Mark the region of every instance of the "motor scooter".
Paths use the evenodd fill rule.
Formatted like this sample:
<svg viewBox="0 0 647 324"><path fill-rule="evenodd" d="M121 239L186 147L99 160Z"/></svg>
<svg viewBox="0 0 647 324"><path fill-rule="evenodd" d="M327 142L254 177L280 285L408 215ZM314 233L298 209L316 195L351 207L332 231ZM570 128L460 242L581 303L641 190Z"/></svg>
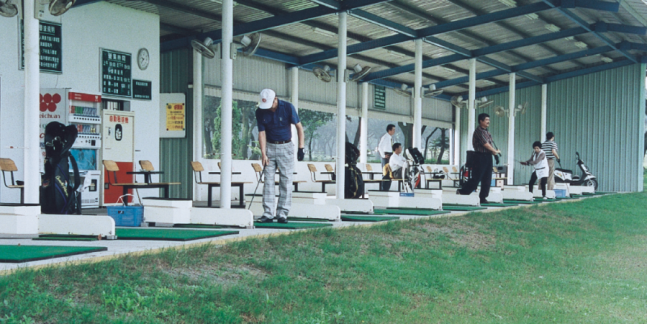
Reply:
<svg viewBox="0 0 647 324"><path fill-rule="evenodd" d="M560 168L556 168L554 174L556 183L568 183L572 186L592 186L597 192L598 186L597 176L593 175L592 173L581 159L579 152L576 152L576 164L580 169L583 175L574 175L572 170L563 169L559 161Z"/></svg>

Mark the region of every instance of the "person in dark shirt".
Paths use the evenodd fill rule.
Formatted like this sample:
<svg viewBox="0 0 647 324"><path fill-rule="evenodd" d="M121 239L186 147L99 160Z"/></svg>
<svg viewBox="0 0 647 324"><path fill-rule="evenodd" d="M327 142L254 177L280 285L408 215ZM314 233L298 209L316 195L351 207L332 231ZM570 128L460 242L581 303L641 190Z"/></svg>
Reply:
<svg viewBox="0 0 647 324"><path fill-rule="evenodd" d="M472 164L472 176L456 193L460 195L468 195L475 191L480 181L481 187L479 195L481 203L487 203L486 199L489 195L492 177L493 165L492 159L494 155L500 154L499 150L494 148L492 137L488 130L490 119L488 114L483 113L478 116L479 126L474 130L472 141L475 153L475 159Z"/></svg>
<svg viewBox="0 0 647 324"><path fill-rule="evenodd" d="M302 161L304 157L304 135L303 128L295 108L291 103L278 99L274 91L270 89L263 89L260 94L260 100L256 115L259 135L258 135L264 169L264 175L265 183L263 193L263 203L264 213L258 221L265 223L273 222L274 216L275 193L274 182L277 166L280 174L278 205L276 209L276 218L279 223L287 223L287 217L291 207L292 180L294 165L294 145L292 141L291 124L296 126L298 137L298 161Z"/></svg>

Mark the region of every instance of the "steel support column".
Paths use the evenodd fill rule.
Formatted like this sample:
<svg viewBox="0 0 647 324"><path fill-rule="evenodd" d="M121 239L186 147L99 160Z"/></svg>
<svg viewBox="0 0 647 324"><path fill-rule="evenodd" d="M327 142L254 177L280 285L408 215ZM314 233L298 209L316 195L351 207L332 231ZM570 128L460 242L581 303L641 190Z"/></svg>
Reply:
<svg viewBox="0 0 647 324"><path fill-rule="evenodd" d="M422 148L422 143L421 139L422 137L421 131L422 127L422 71L423 49L423 39L415 39L415 51L414 92L414 111L413 115L414 119L413 136L413 147Z"/></svg>
<svg viewBox="0 0 647 324"><path fill-rule="evenodd" d="M203 152L203 131L196 131L203 129L202 120L203 79L202 72L202 64L203 56L198 52L193 49L193 122L194 126L193 139L193 161L198 161L201 159ZM194 178L193 195L193 200L196 201L201 200L202 186L198 185Z"/></svg>
<svg viewBox="0 0 647 324"><path fill-rule="evenodd" d="M541 130L540 139L544 138L547 132L547 84L542 84L541 106Z"/></svg>
<svg viewBox="0 0 647 324"><path fill-rule="evenodd" d="M368 110L369 88L369 84L365 81L362 85L361 119L360 128L360 148L359 146L360 154L360 163L367 163L367 149L368 127Z"/></svg>
<svg viewBox="0 0 647 324"><path fill-rule="evenodd" d="M291 80L291 102L295 108L298 116L299 110L299 68L295 66L295 67L290 68ZM292 133L292 142L297 144L294 146L295 152L295 164L297 160L296 153L298 149L298 136L296 128L293 124L291 127Z"/></svg>
<svg viewBox="0 0 647 324"><path fill-rule="evenodd" d="M337 199L344 199L345 169L345 159L346 109L346 92L345 71L347 64L347 12L339 12L339 19L338 42L338 54L337 87L337 143L336 166L336 193Z"/></svg>
<svg viewBox="0 0 647 324"><path fill-rule="evenodd" d="M514 139L515 131L515 111L516 89L516 73L510 73L509 78L510 82L509 89L509 118L508 141L508 153L507 151L508 159L508 171L507 176L508 180L508 184L513 185L514 183L513 174L514 176L514 153L515 143Z"/></svg>
<svg viewBox="0 0 647 324"><path fill-rule="evenodd" d="M468 150L473 150L473 147L471 139L474 131L476 122L475 119L475 108L476 80L476 59L474 58L469 60L469 83L468 106L468 146L467 144Z"/></svg>
<svg viewBox="0 0 647 324"><path fill-rule="evenodd" d="M221 51L222 55L221 64L222 95L221 108L221 162L220 207L224 209L231 209L231 182L232 178L231 174L232 166L232 128L233 84L233 61L230 56L233 39L233 0L222 0L222 38ZM239 198L244 200L244 197Z"/></svg>
<svg viewBox="0 0 647 324"><path fill-rule="evenodd" d="M33 17L35 9L34 1L24 1L24 73L25 77L24 90L24 107L23 148L24 152L23 159L24 181L24 203L39 203L39 197L40 175L39 171L40 151L40 142L39 138L40 130L39 120L40 86L39 21Z"/></svg>

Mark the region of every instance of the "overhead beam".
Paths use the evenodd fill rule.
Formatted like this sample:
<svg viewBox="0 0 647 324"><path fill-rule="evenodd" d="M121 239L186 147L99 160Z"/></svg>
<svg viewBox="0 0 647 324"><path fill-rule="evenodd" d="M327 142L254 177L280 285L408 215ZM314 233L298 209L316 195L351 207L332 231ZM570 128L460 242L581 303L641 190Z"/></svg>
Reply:
<svg viewBox="0 0 647 324"><path fill-rule="evenodd" d="M595 24L595 32L617 32L621 33L634 34L638 35L643 36L647 35L647 28L643 27L633 26L621 24L612 24L601 22Z"/></svg>
<svg viewBox="0 0 647 324"><path fill-rule="evenodd" d="M402 34L412 38L417 38L417 31L408 27L398 24L368 12L361 10L358 9L350 11L350 15L354 17L368 22L385 28L400 34Z"/></svg>
<svg viewBox="0 0 647 324"><path fill-rule="evenodd" d="M301 22L318 18L339 12L338 11L324 6L316 7L274 16L247 23L234 26L234 36L238 36L250 33L258 32L283 26ZM216 30L199 34L195 36L183 38L166 42L161 45L161 50L166 51L190 46L190 41L196 38L202 38L211 37L217 44L221 39L221 30ZM340 10L345 11L363 7L387 1L389 0L355 0L345 5Z"/></svg>
<svg viewBox="0 0 647 324"><path fill-rule="evenodd" d="M639 60L628 51L617 48L613 42L605 36L595 30L595 27L591 27L588 23L566 8L571 8L577 5L578 0L564 0L561 7L553 4L551 0L541 0L546 4L555 8L563 15L580 26L586 29L607 45L613 47L618 52L636 64ZM617 12L619 8L619 4L617 3L604 2L603 4L597 3L601 1L587 1L585 6L582 7L593 9L610 11ZM605 9L598 9L600 8L607 8ZM584 0L580 0L581 3Z"/></svg>
<svg viewBox="0 0 647 324"><path fill-rule="evenodd" d="M585 50L573 53L556 56L531 62L524 63L511 67L513 72L519 72L525 70L539 67L580 58L604 53L614 50L609 46L603 46L597 48ZM436 87L440 89L441 88L467 83L469 78L466 76L450 80L435 83ZM477 80L494 77L506 74L506 72L494 69L489 71L483 72L476 75Z"/></svg>

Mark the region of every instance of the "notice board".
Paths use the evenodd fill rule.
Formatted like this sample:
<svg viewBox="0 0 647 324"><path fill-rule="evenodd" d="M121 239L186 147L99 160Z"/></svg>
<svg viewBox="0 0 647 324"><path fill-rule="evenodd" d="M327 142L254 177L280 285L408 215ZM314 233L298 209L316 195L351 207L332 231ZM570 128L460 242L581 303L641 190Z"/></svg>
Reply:
<svg viewBox="0 0 647 324"><path fill-rule="evenodd" d="M131 97L132 95L132 55L129 53L120 52L106 49L101 49L101 69L102 73L101 84L102 94L110 96Z"/></svg>
<svg viewBox="0 0 647 324"><path fill-rule="evenodd" d="M40 20L39 23L40 63L40 72L58 73L62 73L62 25L59 23L44 21ZM20 50L21 59L20 64L20 70L24 69L24 22L21 18L20 23L20 35L21 39Z"/></svg>
<svg viewBox="0 0 647 324"><path fill-rule="evenodd" d="M160 138L182 138L186 137L186 127L187 123L186 116L186 96L182 93L162 93L160 96Z"/></svg>

